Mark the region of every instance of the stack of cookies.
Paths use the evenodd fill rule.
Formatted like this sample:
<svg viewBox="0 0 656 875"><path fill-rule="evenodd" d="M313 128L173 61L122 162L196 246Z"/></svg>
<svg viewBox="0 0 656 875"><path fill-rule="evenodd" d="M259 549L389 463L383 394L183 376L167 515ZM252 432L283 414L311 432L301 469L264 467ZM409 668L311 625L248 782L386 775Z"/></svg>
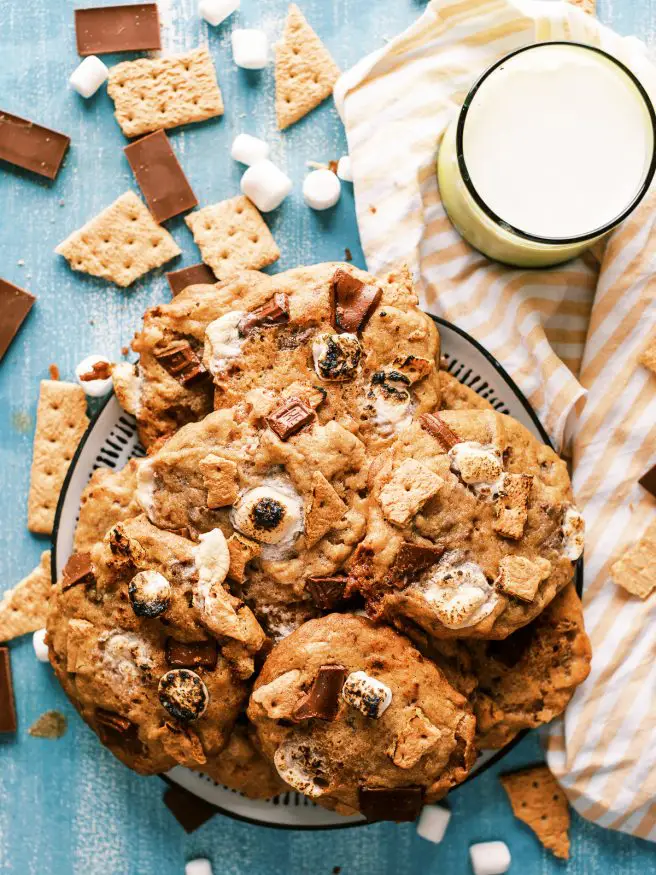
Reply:
<svg viewBox="0 0 656 875"><path fill-rule="evenodd" d="M540 725L561 713L589 670L590 650L572 577L583 548L583 529L564 461L521 426L440 370L440 339L434 322L420 311L410 277L404 270L378 279L346 264L324 264L270 276L248 270L221 284L189 286L170 303L149 309L132 345L139 362L113 366L114 389L125 410L135 416L147 455L119 471L97 470L84 492L74 552L53 591L48 622L49 656L61 683L80 713L117 757L142 774L161 773L179 763L257 799L292 788L345 815L361 812L370 820L408 820L467 777L481 748L501 748L523 729Z"/></svg>

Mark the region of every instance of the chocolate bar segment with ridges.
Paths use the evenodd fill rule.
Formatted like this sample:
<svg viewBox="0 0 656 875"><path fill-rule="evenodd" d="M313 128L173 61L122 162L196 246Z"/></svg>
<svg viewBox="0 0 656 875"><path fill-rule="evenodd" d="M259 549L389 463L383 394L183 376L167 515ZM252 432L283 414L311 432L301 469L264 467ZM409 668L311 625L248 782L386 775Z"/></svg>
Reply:
<svg viewBox="0 0 656 875"><path fill-rule="evenodd" d="M75 10L75 23L77 47L78 53L82 56L131 51L154 50L161 49L160 25L157 4L152 2L143 4L129 4L81 9Z"/></svg>

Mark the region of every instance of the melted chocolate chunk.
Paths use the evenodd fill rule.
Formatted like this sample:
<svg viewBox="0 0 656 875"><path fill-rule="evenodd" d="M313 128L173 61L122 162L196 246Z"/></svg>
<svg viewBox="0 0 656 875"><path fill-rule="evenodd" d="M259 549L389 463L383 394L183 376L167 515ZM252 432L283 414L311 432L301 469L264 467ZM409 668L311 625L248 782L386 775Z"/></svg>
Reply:
<svg viewBox="0 0 656 875"><path fill-rule="evenodd" d="M315 419L315 412L298 398L293 397L288 399L271 413L266 419L267 423L280 439L284 441L291 437Z"/></svg>
<svg viewBox="0 0 656 875"><path fill-rule="evenodd" d="M444 448L448 451L462 440L457 435L438 414L430 414L426 413L419 417L419 421L422 428L427 431L441 443Z"/></svg>
<svg viewBox="0 0 656 875"><path fill-rule="evenodd" d="M117 746L135 754L141 754L143 750L138 734L138 727L128 719L116 713L103 709L96 709L95 716L98 733L103 743L108 746Z"/></svg>
<svg viewBox="0 0 656 875"><path fill-rule="evenodd" d="M338 267L333 277L331 287L331 322L337 330L350 333L355 333L362 331L380 300L383 292L379 287L365 284L348 272Z"/></svg>
<svg viewBox="0 0 656 875"><path fill-rule="evenodd" d="M242 337L247 335L256 328L264 328L284 324L289 321L289 307L288 298L285 293L276 293L271 300L247 314L241 320L238 325L238 332Z"/></svg>
<svg viewBox="0 0 656 875"><path fill-rule="evenodd" d="M334 610L343 606L346 602L345 593L347 578L343 577L334 576L332 577L310 577L306 579L305 588L318 608L324 611Z"/></svg>
<svg viewBox="0 0 656 875"><path fill-rule="evenodd" d="M346 675L346 668L341 665L322 665L308 693L299 700L294 709L293 719L297 721L313 718L329 721L335 721L339 709L340 695Z"/></svg>
<svg viewBox="0 0 656 875"><path fill-rule="evenodd" d="M164 802L176 819L187 833L192 833L210 819L218 810L215 806L179 786L171 786L164 794Z"/></svg>
<svg viewBox="0 0 656 875"><path fill-rule="evenodd" d="M401 588L407 584L407 578L417 574L431 567L436 564L444 552L444 547L426 546L406 541L402 543L390 572L393 584Z"/></svg>
<svg viewBox="0 0 656 875"><path fill-rule="evenodd" d="M0 733L15 733L17 729L17 722L9 648L5 647L0 647Z"/></svg>
<svg viewBox="0 0 656 875"><path fill-rule="evenodd" d="M414 821L420 813L424 803L424 788L417 786L389 788L373 788L363 787L359 788L359 806L362 813L370 822L385 821L403 822Z"/></svg>
<svg viewBox="0 0 656 875"><path fill-rule="evenodd" d="M62 589L65 591L75 585L90 583L95 579L94 576L90 553L73 553L65 566L62 573Z"/></svg>
<svg viewBox="0 0 656 875"><path fill-rule="evenodd" d="M218 646L216 641L212 640L197 642L181 642L169 637L166 641L166 662L173 668L196 668L201 667L211 669L216 667L218 659Z"/></svg>
<svg viewBox="0 0 656 875"><path fill-rule="evenodd" d="M655 465L640 478L639 483L646 491L656 498L656 465Z"/></svg>
<svg viewBox="0 0 656 875"><path fill-rule="evenodd" d="M155 357L168 373L184 386L190 386L206 378L208 374L201 361L186 340L178 340L165 347L155 351Z"/></svg>
<svg viewBox="0 0 656 875"><path fill-rule="evenodd" d="M516 631L505 639L491 641L487 644L486 651L488 657L500 662L508 668L512 668L517 665L524 656L536 638L536 629L534 624L530 623Z"/></svg>

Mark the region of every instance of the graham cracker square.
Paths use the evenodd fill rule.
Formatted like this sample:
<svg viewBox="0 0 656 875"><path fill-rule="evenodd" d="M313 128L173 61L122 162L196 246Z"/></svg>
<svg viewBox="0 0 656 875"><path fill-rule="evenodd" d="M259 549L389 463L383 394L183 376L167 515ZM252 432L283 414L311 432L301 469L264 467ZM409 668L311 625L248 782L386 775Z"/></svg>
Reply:
<svg viewBox="0 0 656 875"><path fill-rule="evenodd" d="M219 280L224 280L229 276L243 269L259 269L275 262L281 255L268 227L257 209L246 196L238 196L203 208L188 215L185 219L201 252L203 261L209 265Z"/></svg>
<svg viewBox="0 0 656 875"><path fill-rule="evenodd" d="M149 271L162 265L182 252L169 232L156 223L148 209L134 192L129 191L124 194L92 220L66 238L54 251L66 258L72 269L107 279L119 286L126 287Z"/></svg>
<svg viewBox="0 0 656 875"><path fill-rule="evenodd" d="M647 529L641 538L628 549L611 567L610 572L614 582L630 593L645 600L656 588L656 519Z"/></svg>
<svg viewBox="0 0 656 875"><path fill-rule="evenodd" d="M496 581L497 588L505 594L513 596L525 602L532 602L542 581L550 575L552 566L548 560L539 557L533 561L521 556L506 556L500 560L499 576Z"/></svg>
<svg viewBox="0 0 656 875"><path fill-rule="evenodd" d="M50 551L43 551L39 565L12 589L5 592L0 600L0 641L7 642L19 636L33 632L45 626L48 608L48 602L51 590Z"/></svg>
<svg viewBox="0 0 656 875"><path fill-rule="evenodd" d="M224 507L233 504L239 495L239 484L237 463L215 454L211 453L199 461L199 467L207 493L207 504L208 508Z"/></svg>
<svg viewBox="0 0 656 875"><path fill-rule="evenodd" d="M494 530L500 535L509 539L518 540L523 536L524 529L528 515L528 505L533 479L532 475L516 474L504 474L503 485L496 503L496 518L493 523Z"/></svg>
<svg viewBox="0 0 656 875"><path fill-rule="evenodd" d="M324 476L316 470L312 477L312 495L305 509L305 532L306 546L310 547L317 543L345 514L347 506Z"/></svg>
<svg viewBox="0 0 656 875"><path fill-rule="evenodd" d="M509 798L514 815L532 829L544 847L553 852L556 857L563 859L569 859L569 838L568 833L570 822L569 806L565 794L546 765L542 765L500 776L501 783Z"/></svg>
<svg viewBox="0 0 656 875"><path fill-rule="evenodd" d="M406 459L400 464L394 467L389 480L380 491L378 500L386 518L397 525L405 525L416 515L426 502L438 492L444 483L443 479L426 466L412 459Z"/></svg>
<svg viewBox="0 0 656 875"><path fill-rule="evenodd" d="M183 54L159 58L147 58L121 63L111 68L108 83L108 92L115 105L115 116L124 134L129 138L161 129L168 129L222 115L224 107L212 59L205 46Z"/></svg>

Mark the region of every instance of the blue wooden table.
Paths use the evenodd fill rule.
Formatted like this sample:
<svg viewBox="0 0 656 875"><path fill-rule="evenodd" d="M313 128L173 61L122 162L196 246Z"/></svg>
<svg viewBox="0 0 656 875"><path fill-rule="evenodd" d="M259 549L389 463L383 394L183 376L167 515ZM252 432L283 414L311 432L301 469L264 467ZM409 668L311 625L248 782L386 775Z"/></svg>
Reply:
<svg viewBox="0 0 656 875"><path fill-rule="evenodd" d="M181 875L185 860L202 854L212 858L215 875L328 875L338 867L347 875L469 873L467 848L471 842L503 838L513 853L512 873L553 873L565 868L542 850L530 832L514 820L496 777L499 767L451 795L453 819L443 845L436 847L417 838L414 826L377 825L331 833L291 833L259 828L217 817L188 838L161 802L162 784L158 778L142 779L118 764L74 714L48 667L35 660L28 637L11 645L20 728L17 738L0 739L0 872L21 875L128 875ZM87 103L67 89L67 77L78 62L75 50L72 0L0 0L0 107L70 134L73 148L55 184L45 184L22 172L0 167L0 275L36 293L39 301L0 368L0 592L33 568L47 542L26 532L26 503L38 382L56 362L64 379L72 378L75 364L91 351L117 358L128 343L145 307L170 298L162 271L154 272L125 292L70 270L52 251L60 240L135 184L121 149L125 143L104 89ZM275 269L343 257L346 246L363 267L350 187L346 186L338 208L322 215L304 208L300 191L306 161L335 159L346 150L342 128L331 102L280 136L274 126L272 68L256 74L235 69L231 61L230 32L233 25L264 27L273 41L280 31L287 0L242 0L241 14L216 29L209 29L196 15L196 0L160 0L167 50L190 48L208 38L227 108L224 118L172 132L171 139L202 206L237 194L241 168L228 157L233 135L244 130L270 140L273 158L294 178L294 193L269 220L283 255ZM409 24L423 10L423 0L301 0L301 6L344 69ZM652 845L600 829L573 815L571 860L566 871L574 873L640 875L656 871L656 851ZM622 32L654 37L656 0L600 0L600 16ZM31 722L48 708L60 708L70 719L69 733L60 741L36 740L26 734ZM503 762L503 769L540 759L538 739L531 735ZM197 262L198 255L182 219L168 223L184 253L176 266Z"/></svg>

